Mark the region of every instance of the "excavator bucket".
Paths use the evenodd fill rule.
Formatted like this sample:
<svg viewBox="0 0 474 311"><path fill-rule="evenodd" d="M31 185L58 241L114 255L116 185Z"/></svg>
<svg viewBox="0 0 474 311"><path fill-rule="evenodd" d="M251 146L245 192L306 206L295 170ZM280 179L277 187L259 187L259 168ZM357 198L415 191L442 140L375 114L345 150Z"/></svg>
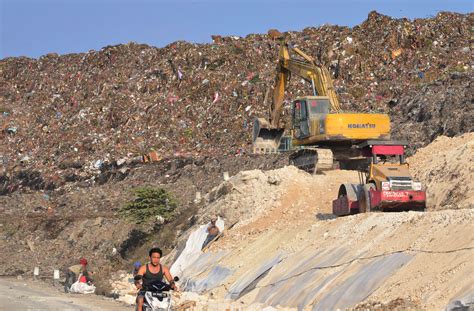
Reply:
<svg viewBox="0 0 474 311"><path fill-rule="evenodd" d="M253 153L258 154L264 154L277 153L279 148L282 136L284 132L284 128L276 128L272 127L268 121L262 118L255 118L253 126Z"/></svg>

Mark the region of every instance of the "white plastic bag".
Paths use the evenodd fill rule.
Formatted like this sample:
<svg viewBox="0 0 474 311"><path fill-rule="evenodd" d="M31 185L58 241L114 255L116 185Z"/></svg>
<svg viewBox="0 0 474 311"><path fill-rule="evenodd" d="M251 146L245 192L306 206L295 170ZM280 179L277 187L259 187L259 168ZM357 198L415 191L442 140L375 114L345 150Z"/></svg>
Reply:
<svg viewBox="0 0 474 311"><path fill-rule="evenodd" d="M93 294L95 292L96 288L94 285L89 285L89 284L77 281L71 285L70 292L73 293L89 294Z"/></svg>

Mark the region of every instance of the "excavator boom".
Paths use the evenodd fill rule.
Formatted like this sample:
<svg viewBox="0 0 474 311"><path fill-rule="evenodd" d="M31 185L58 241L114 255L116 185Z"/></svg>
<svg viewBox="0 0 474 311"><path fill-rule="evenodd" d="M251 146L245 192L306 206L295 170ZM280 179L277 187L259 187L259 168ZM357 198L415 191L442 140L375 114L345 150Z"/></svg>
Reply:
<svg viewBox="0 0 474 311"><path fill-rule="evenodd" d="M314 96L327 96L330 100L332 111L337 112L341 111L339 102L329 73L327 69L321 66L317 66L313 58L297 48L290 48L288 44L281 37L280 41L279 60L273 94L273 98L270 109L270 126L274 129L279 128L279 123L283 106L284 94L290 73L296 74L312 84ZM290 49L306 60L302 61L290 57Z"/></svg>

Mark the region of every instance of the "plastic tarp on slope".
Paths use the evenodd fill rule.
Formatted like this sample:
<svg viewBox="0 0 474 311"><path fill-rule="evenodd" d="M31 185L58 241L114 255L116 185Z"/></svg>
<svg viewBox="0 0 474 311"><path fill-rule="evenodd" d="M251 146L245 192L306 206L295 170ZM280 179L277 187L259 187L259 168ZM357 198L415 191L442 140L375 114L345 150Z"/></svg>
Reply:
<svg viewBox="0 0 474 311"><path fill-rule="evenodd" d="M346 248L336 248L328 251L317 251L302 258L298 258L299 255L293 255L277 265L260 285L262 287L255 298L255 302L275 306L296 307L300 310L309 306L313 305L314 310L330 310L350 307L362 301L380 286L384 280L409 261L413 256L400 253L392 254L382 258L369 261L353 261Z"/></svg>
<svg viewBox="0 0 474 311"><path fill-rule="evenodd" d="M273 269L268 281L264 283L262 288L257 295L255 302L265 303L275 306L279 305L292 306L304 306L310 302L318 291L323 288L328 281L336 276L336 274L327 280L325 280L325 271L317 268L335 265L342 260L348 252L344 247L325 251L315 251L302 258L298 255L294 255L283 261L279 265Z"/></svg>
<svg viewBox="0 0 474 311"><path fill-rule="evenodd" d="M278 254L270 260L266 262L256 269L250 270L246 273L230 287L229 293L226 296L227 299L237 299L244 295L249 291L252 290L261 278L266 275L270 269L279 263L282 259L282 254Z"/></svg>
<svg viewBox="0 0 474 311"><path fill-rule="evenodd" d="M206 230L210 223L202 225L197 229L193 232L192 232L187 241L184 249L177 259L173 264L170 269L171 274L174 275L182 276L187 267L191 266L200 256L203 252L201 250L203 244L207 237L207 232ZM224 228L224 221L219 217L216 224L220 231L223 232Z"/></svg>
<svg viewBox="0 0 474 311"><path fill-rule="evenodd" d="M232 272L230 269L217 265L217 262L229 252L204 253L200 250L207 236L207 228L209 224L201 226L193 232L192 232L187 241L184 249L171 268L172 275L179 275L182 281L182 289L188 291L198 292L200 293L213 288L221 284ZM216 224L221 232L224 230L224 221L219 217ZM210 272L206 273L211 267L213 268Z"/></svg>
<svg viewBox="0 0 474 311"><path fill-rule="evenodd" d="M218 265L213 267L211 271L205 276L201 278L192 278L188 279L183 289L189 291L201 293L214 288L222 284L222 283L227 277L231 275L233 271L225 267Z"/></svg>
<svg viewBox="0 0 474 311"><path fill-rule="evenodd" d="M313 310L331 310L348 308L366 299L372 293L391 275L411 260L415 256L402 253L395 253L384 257L380 259L373 260L363 265L361 269L329 292L326 296L313 306Z"/></svg>
<svg viewBox="0 0 474 311"><path fill-rule="evenodd" d="M226 251L223 251L215 253L202 253L189 267L184 270L181 278L183 290L197 292L201 293L205 291L213 288L221 284L228 276L232 274L232 270L221 266L217 264L222 257L226 256L230 252Z"/></svg>
<svg viewBox="0 0 474 311"><path fill-rule="evenodd" d="M250 270L238 279L230 288L227 299L237 299L256 288L257 283L261 288L255 297L255 302L273 306L296 307L300 310L312 305L313 310L324 310L350 307L364 300L383 283L385 279L411 260L414 256L401 253L390 254L384 257L370 260L354 260L355 257L361 257L362 253L355 255L342 246L333 249L322 251L316 250L302 257L301 253L292 255L283 261L283 254L278 254L255 269ZM173 267L176 271L180 271L184 290L202 293L220 285L233 271L218 264L221 259L229 254L229 250L215 253L201 253L201 247L207 235L206 230L207 225L204 225L190 235L185 248Z"/></svg>

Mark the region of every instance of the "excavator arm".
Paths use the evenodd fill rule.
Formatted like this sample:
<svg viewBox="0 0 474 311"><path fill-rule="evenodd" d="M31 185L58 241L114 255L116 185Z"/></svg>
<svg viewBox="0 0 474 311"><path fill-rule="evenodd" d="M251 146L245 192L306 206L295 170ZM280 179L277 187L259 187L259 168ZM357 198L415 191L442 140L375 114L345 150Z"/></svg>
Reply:
<svg viewBox="0 0 474 311"><path fill-rule="evenodd" d="M254 145L260 145L259 149L273 150L277 148L284 130L280 125L280 120L282 112L284 99L284 93L291 73L301 77L312 84L314 96L325 96L329 98L332 112L340 112L341 110L339 102L335 92L331 77L327 69L317 65L313 58L297 48L291 48L284 38L280 38L279 59L273 93L272 101L270 105L269 117L268 121L260 117L254 121L254 130L253 137ZM301 60L291 57L290 50L300 56L304 60Z"/></svg>
<svg viewBox="0 0 474 311"><path fill-rule="evenodd" d="M279 71L277 75L273 92L273 99L270 108L270 116L269 120L272 127L274 128L278 128L282 110L284 98L284 94L286 87L287 82L289 78L289 71L283 68L279 68Z"/></svg>
<svg viewBox="0 0 474 311"><path fill-rule="evenodd" d="M329 71L325 68L316 64L313 58L297 48L290 48L288 44L284 39L280 39L279 62L277 70L277 75L274 87L273 96L273 100L270 109L270 125L274 128L278 128L281 114L283 106L284 94L290 74L295 74L301 77L307 81L312 85L314 96L327 96L330 102L332 112L341 112L339 100L338 100ZM305 60L301 60L291 58L290 51L293 51Z"/></svg>
<svg viewBox="0 0 474 311"><path fill-rule="evenodd" d="M303 78L309 82L311 82L313 87L313 91L315 96L325 96L329 97L331 108L333 112L340 112L341 110L338 98L337 98L331 78L329 72L326 68L310 64L296 60L288 60L288 70L293 73L295 73Z"/></svg>

